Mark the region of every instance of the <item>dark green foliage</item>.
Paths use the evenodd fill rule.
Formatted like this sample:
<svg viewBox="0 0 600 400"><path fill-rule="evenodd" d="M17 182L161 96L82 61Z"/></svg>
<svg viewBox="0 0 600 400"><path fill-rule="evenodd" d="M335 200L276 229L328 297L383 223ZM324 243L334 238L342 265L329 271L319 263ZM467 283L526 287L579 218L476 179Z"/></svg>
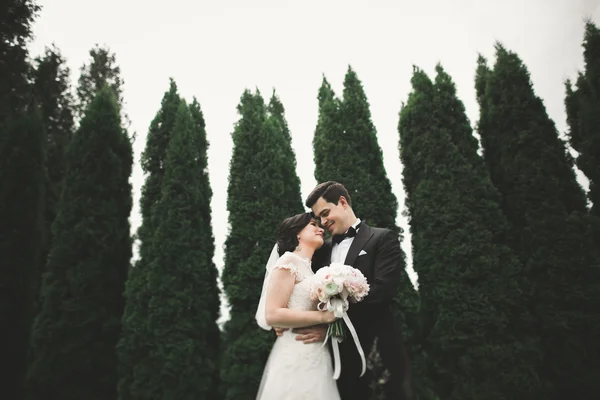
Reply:
<svg viewBox="0 0 600 400"><path fill-rule="evenodd" d="M141 167L147 177L142 189L140 208L142 223L138 230L137 235L140 242L139 251L139 258L136 262L134 267L130 269L125 291L126 305L123 317L123 331L117 349L119 360L119 399L133 399L133 393L139 393L144 391L145 382L136 380L136 368L146 369L142 361L148 355L144 347L149 333L147 332L148 306L152 293L147 283L148 277L148 264L153 258L153 241L157 226L155 220L155 210L160 201L165 171L166 153L173 131L178 108L181 101L175 83L171 78L169 90L164 94L160 108L150 125L145 148L141 158ZM205 246L212 246L210 239ZM209 254L211 249L206 249Z"/></svg>
<svg viewBox="0 0 600 400"><path fill-rule="evenodd" d="M199 175L199 182L198 187L202 197L203 203L202 207L197 210L201 213L202 220L201 239L202 246L206 259L205 265L203 267L209 275L206 279L211 285L207 303L205 307L211 314L210 320L214 322L218 319L220 307L219 292L217 285L218 275L218 271L213 261L215 249L214 237L212 228L211 203L213 193L210 184L208 169L208 160L207 153L209 145L205 128L205 121L199 104L196 98L195 97L189 107L194 124L194 140L196 144L198 161L196 169ZM217 329L215 337L207 342L218 348L218 344L220 339L220 333Z"/></svg>
<svg viewBox="0 0 600 400"><path fill-rule="evenodd" d="M545 380L554 383L554 393L548 399L585 398L600 390L600 366L590 355L599 353L600 321L596 305L600 303L600 258L590 233L593 220L587 216L586 201L583 191L576 181L571 160L542 102L535 94L526 68L517 55L497 44L496 61L493 71L488 68L484 59L480 57L476 85L481 112L479 126L486 164L493 183L501 193L501 206L510 226L507 241L523 262L528 279L533 285L531 310L538 321L538 333L544 346Z"/></svg>
<svg viewBox="0 0 600 400"><path fill-rule="evenodd" d="M19 53L25 56L19 59L25 59L27 55L27 51L26 46L32 36L32 24L41 8L35 0L9 0L3 2L0 8L0 16L2 23L0 26L0 33L2 40L3 51L7 51L8 47L14 47L14 51L19 50ZM2 57L5 57L9 54L2 52Z"/></svg>
<svg viewBox="0 0 600 400"><path fill-rule="evenodd" d="M517 56L497 45L497 61L493 71L486 71L485 60L480 57L477 81L478 98L482 109L479 127L485 159L493 182L501 192L504 202L503 207L510 221L516 219L520 205L524 205L510 194L524 190L517 183L528 187L531 192L535 183L543 186L537 189L537 198L544 199L543 192L551 192L553 198L560 202L560 208L567 213L584 211L586 202L581 188L576 182L571 159L565 149L565 144L559 139L553 121L549 118L541 101L533 92L528 71ZM536 175L548 177L536 182L524 182L532 177L520 173L519 167L528 167ZM516 161L505 166L501 165L500 161ZM522 177L515 182L509 179L518 175ZM504 115L512 117L502 120L497 117ZM531 160L537 161L528 165L521 165ZM548 150L540 154L540 149ZM511 124L513 120L519 124Z"/></svg>
<svg viewBox="0 0 600 400"><path fill-rule="evenodd" d="M62 189L62 180L66 170L65 159L66 147L73 134L74 126L74 99L70 92L69 71L64 58L56 47L46 48L43 57L36 58L35 62L33 87L35 95L41 109L46 135L46 147L47 159L46 163L45 216L46 221L45 234L45 248L41 267L45 266L47 255L52 243L51 227L57 213L57 206ZM41 279L41 270L36 278ZM39 287L39 280L34 286Z"/></svg>
<svg viewBox="0 0 600 400"><path fill-rule="evenodd" d="M39 268L42 263L44 227L45 137L43 123L39 110L33 104L23 114L13 116L4 121L3 134L7 134L0 144L0 224L0 325L3 331L3 339L0 355L0 360L4 372L2 376L3 394L7 398L23 398L24 381L26 370L27 350L31 324L33 317Z"/></svg>
<svg viewBox="0 0 600 400"><path fill-rule="evenodd" d="M129 219L132 203L129 179L133 161L131 143L121 125L118 106L111 90L104 87L91 104L66 152L67 170L63 184L63 192L53 226L54 239L41 289L41 310L35 320L32 338L33 361L28 372L28 398L38 400L103 399L116 398L116 360L115 347L120 330L120 320L123 309L123 287L132 254Z"/></svg>
<svg viewBox="0 0 600 400"><path fill-rule="evenodd" d="M77 92L78 101L77 110L80 116L85 112L86 108L95 97L96 93L106 85L111 88L122 111L123 107L123 96L122 91L123 81L120 76L120 68L116 63L116 55L112 53L108 47L102 47L97 44L89 51L91 59L89 63L83 65L80 69L80 75L78 83Z"/></svg>
<svg viewBox="0 0 600 400"><path fill-rule="evenodd" d="M399 232L396 222L398 203L391 189L391 185L383 164L382 152L377 140L376 130L371 120L369 105L361 83L353 70L349 68L344 81L343 101L336 99L332 89L325 78L319 91L319 118L313 142L315 157L315 177L318 182L333 180L341 182L348 188L357 216L374 226L391 229Z"/></svg>
<svg viewBox="0 0 600 400"><path fill-rule="evenodd" d="M206 336L206 344L213 347L216 352L212 356L212 360L215 366L212 370L211 390L208 399L217 399L219 388L221 332L216 324L220 314L220 291L218 287L218 271L213 261L215 249L214 239L212 226L211 203L213 193L210 184L208 169L208 160L207 153L209 145L205 128L205 121L198 101L194 98L189 108L194 122L195 139L198 144L199 152L198 171L202 171L199 177L199 189L205 204L200 209L203 224L201 244L206 258L203 267L207 275L206 280L209 291L206 297L207 299L205 307L209 314L210 328Z"/></svg>
<svg viewBox="0 0 600 400"><path fill-rule="evenodd" d="M27 78L29 73L30 67L27 61L28 57L27 45L32 35L31 26L38 13L40 8L35 0L5 0L0 3L0 135L6 135L9 121L13 112L24 112L29 102L31 92Z"/></svg>
<svg viewBox="0 0 600 400"><path fill-rule="evenodd" d="M278 228L283 219L303 211L301 199L298 195L300 188L289 188L299 182L291 173L294 166L289 139L284 133L282 113L277 111L277 99L271 101L272 115L268 113L262 96L245 91L238 107L240 118L236 125L232 136L234 145L230 168L227 206L229 213L230 230L226 242L225 264L222 276L224 286L231 309L231 317L224 329L224 351L221 372L221 395L228 400L242 400L255 398L266 360L275 336L273 332L266 332L257 327L254 317L261 291L264 275L264 268L274 244Z"/></svg>
<svg viewBox="0 0 600 400"><path fill-rule="evenodd" d="M3 340L0 346L0 362L3 372L0 382L3 397L13 399L23 399L28 336L33 313L36 273L41 263L41 255L43 251L44 217L44 180L45 156L44 129L39 111L31 94L31 87L28 80L30 70L27 47L31 38L31 26L40 8L34 0L5 0L0 3L0 324L3 334Z"/></svg>
<svg viewBox="0 0 600 400"><path fill-rule="evenodd" d="M138 236L141 241L141 258L143 258L143 252L145 239L151 237L154 230L151 217L155 206L160 201L162 184L165 171L165 166L166 152L172 135L178 108L181 100L177 91L176 83L170 78L170 86L168 91L164 95L161 104L161 108L152 121L148 133L146 146L142 154L141 161L142 170L148 175L143 187L140 203L141 212L143 223L138 232Z"/></svg>
<svg viewBox="0 0 600 400"><path fill-rule="evenodd" d="M64 153L67 145L73 133L74 127L74 99L70 92L69 71L66 61L57 48L53 46L45 49L44 56L35 59L34 83L35 95L41 109L47 136L47 163L48 185L46 207L47 222L50 226L56 214L56 207L61 191L61 181L65 171Z"/></svg>
<svg viewBox="0 0 600 400"><path fill-rule="evenodd" d="M143 358L135 360L135 382L128 388L131 397L137 399L214 399L216 394L215 378L218 358L218 342L219 332L216 322L219 304L215 270L210 252L214 247L212 242L203 242L212 236L205 217L209 213L210 199L205 191L206 173L206 140L203 130L197 130L203 123L193 117L186 103L181 100L166 157L161 200L155 209L154 220L156 231L152 241L154 245L144 271L151 296L147 305L146 332L140 344L144 351ZM201 118L199 106L194 102L195 118Z"/></svg>
<svg viewBox="0 0 600 400"><path fill-rule="evenodd" d="M280 145L285 157L287 161L282 167L281 171L282 179L284 183L284 192L281 199L289 203L283 206L284 208L292 210L302 211L302 206L298 204L298 199L301 199L300 186L300 180L296 172L296 158L291 145L291 137L287 123L284 115L285 111L283 105L277 96L274 90L268 106L269 119L284 140Z"/></svg>
<svg viewBox="0 0 600 400"><path fill-rule="evenodd" d="M344 81L343 101L337 99L328 81L324 78L318 94L319 104L319 117L313 141L315 168L315 177L318 182L333 180L343 183L348 189L356 215L373 226L391 229L398 232L401 241L401 230L396 224L398 204L383 164L382 152L378 144L376 130L372 122L368 102L361 83L353 70L349 68ZM418 295L411 283L407 273L403 273L399 291L394 303L394 308L397 318L403 324L402 329L407 343L413 343L417 338L415 334L416 313L418 306ZM379 355L372 353L370 357L376 371L385 372L382 366L378 364ZM376 394L381 376L376 372L373 383ZM400 267L405 270L406 266L404 262Z"/></svg>
<svg viewBox="0 0 600 400"><path fill-rule="evenodd" d="M313 140L313 144L315 168L315 178L318 183L327 181L338 172L337 161L341 159L340 148L341 145L336 142L342 138L341 114L341 101L336 97L330 84L324 76L322 84L319 89L318 96L319 113L318 120ZM353 197L353 192L349 194ZM336 168L332 171L330 168Z"/></svg>
<svg viewBox="0 0 600 400"><path fill-rule="evenodd" d="M589 21L586 24L586 30L583 44L584 50L585 71L580 73L573 89L570 81L566 82L567 95L565 101L569 131L569 140L572 147L578 152L577 165L589 179L590 187L588 196L592 204L591 211L593 215L600 217L600 30L593 22Z"/></svg>
<svg viewBox="0 0 600 400"><path fill-rule="evenodd" d="M523 303L527 298L522 292L531 286L524 278L522 265L514 253L503 242L508 226L498 204L499 197L488 176L482 174L483 161L478 158L473 142L471 129L462 104L456 96L455 87L449 76L438 65L435 85L420 69L415 69L412 80L413 90L401 112L399 125L401 157L411 228L415 269L419 276L421 331L422 346L427 356L428 368L424 371L440 399L546 399L545 386L539 383L536 373L542 363L542 353L539 344L531 336L534 321Z"/></svg>

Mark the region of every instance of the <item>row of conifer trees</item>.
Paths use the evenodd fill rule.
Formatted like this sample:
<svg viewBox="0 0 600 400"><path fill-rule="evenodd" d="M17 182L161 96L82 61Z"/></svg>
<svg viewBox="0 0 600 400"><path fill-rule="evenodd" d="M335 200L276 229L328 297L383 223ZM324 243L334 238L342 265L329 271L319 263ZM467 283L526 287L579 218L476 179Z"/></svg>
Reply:
<svg viewBox="0 0 600 400"><path fill-rule="evenodd" d="M274 335L258 329L253 319L264 273L262 269L281 219L303 210L295 159L283 105L274 92L267 102L260 92L244 91L238 106L239 119L233 129L227 206L230 228L225 244L224 293L218 291L210 205L212 194L207 168L207 137L200 103L182 98L173 79L149 128L140 164L145 174L140 206L143 223L137 232L139 255L133 263L129 217L132 209L131 176L134 159L122 92L122 80L114 54L106 47L94 46L73 92L64 58L55 46L31 61L27 50L32 24L40 9L34 2L10 0L0 30L0 303L4 339L1 350L3 399L253 399ZM567 81L565 102L569 129L564 143L534 90L526 67L516 54L497 44L494 64L478 58L475 83L480 112L475 135L451 78L439 64L433 79L416 66L411 79L412 89L398 116L399 147L412 241L413 266L420 279L417 292L405 272L394 306L404 323L404 338L412 356L414 397L422 400L471 399L590 399L600 391L600 365L594 356L600 349L600 278L600 29L588 21L583 42L585 67L573 84ZM316 181L341 180L350 190L357 214L372 225L403 231L396 225L398 202L391 190L365 92L355 70L348 68L341 97L336 95L325 77L318 92L319 117L313 141ZM370 356L376 399L380 398L386 373L375 348ZM230 317L221 331L217 327L221 293L231 306ZM575 179L574 163L590 181L588 198Z"/></svg>

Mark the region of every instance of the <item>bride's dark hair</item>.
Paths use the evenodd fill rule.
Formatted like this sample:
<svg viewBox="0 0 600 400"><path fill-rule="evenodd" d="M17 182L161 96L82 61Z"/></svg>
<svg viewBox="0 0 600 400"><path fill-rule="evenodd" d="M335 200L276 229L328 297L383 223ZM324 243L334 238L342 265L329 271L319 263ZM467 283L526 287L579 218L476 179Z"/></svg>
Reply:
<svg viewBox="0 0 600 400"><path fill-rule="evenodd" d="M301 213L285 219L281 224L277 238L278 253L280 257L287 251L293 252L295 250L299 243L297 236L311 221L313 217L312 213Z"/></svg>

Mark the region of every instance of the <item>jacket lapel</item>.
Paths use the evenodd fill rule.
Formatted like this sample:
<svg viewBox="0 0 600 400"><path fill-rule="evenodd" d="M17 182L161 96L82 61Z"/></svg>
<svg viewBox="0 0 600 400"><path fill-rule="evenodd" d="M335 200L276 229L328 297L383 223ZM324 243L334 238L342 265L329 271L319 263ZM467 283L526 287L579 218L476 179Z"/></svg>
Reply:
<svg viewBox="0 0 600 400"><path fill-rule="evenodd" d="M345 265L353 266L360 252L373 235L369 226L364 222L362 222L360 228L357 233L350 247L344 262Z"/></svg>
<svg viewBox="0 0 600 400"><path fill-rule="evenodd" d="M316 252L319 252L318 262L312 264L312 269L315 274L317 270L324 266L331 264L332 244L331 238L325 240L323 247Z"/></svg>

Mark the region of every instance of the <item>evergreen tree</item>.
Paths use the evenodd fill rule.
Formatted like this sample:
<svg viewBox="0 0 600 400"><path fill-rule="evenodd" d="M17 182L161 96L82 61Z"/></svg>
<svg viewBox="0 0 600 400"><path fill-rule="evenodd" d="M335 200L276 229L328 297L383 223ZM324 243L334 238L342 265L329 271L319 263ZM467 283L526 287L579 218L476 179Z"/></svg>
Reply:
<svg viewBox="0 0 600 400"><path fill-rule="evenodd" d="M28 79L30 70L27 46L32 36L31 27L40 8L34 0L7 0L0 3L0 248L0 322L4 339L0 347L0 362L3 372L0 382L3 397L13 399L23 399L28 342L35 292L35 274L40 263L43 249L43 237L44 165L45 161L44 130L39 111L31 95L31 89Z"/></svg>
<svg viewBox="0 0 600 400"><path fill-rule="evenodd" d="M336 96L330 84L324 76L318 94L318 120L313 139L313 145L315 169L315 179L319 182L323 182L327 181L329 177L340 175L336 161L341 158L338 153L341 149L336 141L342 139L341 135L342 131L341 122L341 102Z"/></svg>
<svg viewBox="0 0 600 400"><path fill-rule="evenodd" d="M51 246L51 226L56 216L57 206L62 188L62 180L65 173L65 150L74 130L74 100L70 90L69 71L64 58L56 47L45 48L44 56L35 58L34 83L34 92L41 109L46 135L46 151L47 155L46 166L45 212L46 216L45 239L45 249L41 267L45 264L48 252ZM41 270L37 278L41 278Z"/></svg>
<svg viewBox="0 0 600 400"><path fill-rule="evenodd" d="M274 332L267 332L258 328L254 319L264 277L264 267L275 242L276 233L283 219L302 211L302 198L283 198L293 190L287 189L286 172L292 164L281 129L281 119L269 116L262 95L244 91L238 109L240 116L232 134L234 147L230 167L227 208L229 212L230 231L226 240L225 264L222 276L224 287L231 307L230 318L224 329L224 350L221 372L221 395L228 400L242 400L255 398L265 363L275 337Z"/></svg>
<svg viewBox="0 0 600 400"><path fill-rule="evenodd" d="M343 101L337 99L328 81L324 78L318 94L319 106L319 117L313 141L315 168L315 177L318 182L333 180L340 182L348 188L352 201L352 205L358 217L374 226L391 229L399 233L399 240L402 239L401 229L395 223L397 215L398 204L383 164L382 152L378 144L375 127L372 122L368 102L361 83L353 70L349 67L344 83ZM403 272L398 294L394 301L394 310L398 321L402 321L402 329L406 342L412 345L417 338L414 333L418 303L418 296L406 272ZM381 390L380 383L384 379L385 371L380 363L380 358L375 349L369 354L371 368L374 372L373 383L376 397ZM404 261L401 268L405 271L406 266Z"/></svg>
<svg viewBox="0 0 600 400"><path fill-rule="evenodd" d="M210 181L208 171L208 158L207 154L209 145L205 128L205 120L199 103L195 97L193 100L189 107L194 124L194 134L198 149L198 165L197 170L202 172L199 177L199 189L205 204L199 210L201 213L203 226L201 243L207 259L208 267L205 268L210 274L206 281L211 283L210 290L210 298L212 302L206 306L206 310L210 310L212 322L218 320L220 308L219 291L217 284L218 278L218 271L213 261L215 249L214 237L212 228L211 203L213 193L210 185ZM220 338L220 332L217 330L214 338L209 341L217 348ZM216 374L218 378L218 370Z"/></svg>
<svg viewBox="0 0 600 400"><path fill-rule="evenodd" d="M344 81L343 102L338 101L325 77L319 92L319 118L313 142L315 154L315 177L318 182L333 180L343 183L350 190L354 208L358 216L374 226L391 229L399 232L396 222L398 204L383 164L382 152L377 140L376 130L372 122L368 102L361 83L353 69L349 68Z"/></svg>
<svg viewBox="0 0 600 400"><path fill-rule="evenodd" d="M302 204L299 204L298 199L301 199L300 186L300 180L296 172L296 158L291 143L291 137L285 116L285 110L283 105L277 96L274 90L268 106L268 114L272 124L274 125L280 134L281 148L284 153L284 157L288 160L283 166L281 171L284 190L282 200L289 202L283 207L297 213L302 212L303 208Z"/></svg>
<svg viewBox="0 0 600 400"><path fill-rule="evenodd" d="M53 225L54 239L41 289L41 310L35 320L32 338L33 361L28 374L28 395L30 399L104 399L116 397L116 356L114 350L120 330L120 320L123 309L123 287L132 254L129 219L132 203L129 179L133 162L131 143L121 125L118 105L110 88L103 88L91 104L66 152L67 170L57 216Z"/></svg>
<svg viewBox="0 0 600 400"><path fill-rule="evenodd" d="M492 181L501 194L501 207L510 225L507 241L523 262L528 279L534 285L531 311L538 320L538 333L541 338L545 353L545 380L554 383L554 394L550 398L584 398L600 389L599 366L589 355L597 353L599 345L596 338L600 336L600 319L595 305L600 302L599 256L590 233L591 220L586 215L586 201L583 191L576 181L572 165L564 144L559 138L553 121L549 118L542 102L535 94L526 68L517 55L497 44L496 51L496 63L492 71L488 68L484 59L480 56L476 82L477 94L481 112L478 130L481 137L485 160Z"/></svg>
<svg viewBox="0 0 600 400"><path fill-rule="evenodd" d="M35 61L34 82L34 88L36 97L41 109L47 136L47 170L48 178L46 198L46 224L50 226L56 214L56 207L61 191L61 181L65 171L64 155L66 147L73 134L74 126L74 99L71 93L69 78L70 71L66 65L66 61L57 47L53 46L45 49L44 57L37 57Z"/></svg>
<svg viewBox="0 0 600 400"><path fill-rule="evenodd" d="M141 345L146 350L145 358L138 361L146 367L135 370L136 391L132 390L132 397L138 399L214 399L216 386L214 378L217 365L219 331L216 323L218 307L218 293L216 289L216 271L207 249L211 249L213 244L204 242L210 235L210 227L204 220L210 205L202 184L206 179L206 138L197 131L197 125L185 101L180 101L175 123L166 156L161 199L155 210L154 221L156 232L153 238L154 247L151 252L151 259L147 261L145 273L151 296L148 303L147 330ZM196 103L195 111L200 112Z"/></svg>
<svg viewBox="0 0 600 400"><path fill-rule="evenodd" d="M207 303L205 307L210 316L211 325L206 337L206 343L213 347L217 352L212 359L215 366L212 371L213 380L208 399L218 399L219 387L221 333L216 323L220 315L220 291L218 286L219 272L214 262L215 244L212 226L211 203L213 194L208 173L208 158L207 154L209 146L206 133L204 117L197 99L193 98L190 109L194 124L195 139L198 143L199 153L198 170L202 172L199 177L199 184L200 192L205 203L200 209L203 226L201 244L206 257L205 270L207 274L206 282L210 290L207 294Z"/></svg>
<svg viewBox="0 0 600 400"><path fill-rule="evenodd" d="M153 247L153 237L157 229L154 219L155 209L160 201L165 171L166 153L173 131L178 108L181 100L177 90L176 83L170 78L170 87L163 97L160 108L150 125L146 145L141 158L141 167L147 177L141 191L140 208L142 219L142 225L138 228L137 237L140 242L139 251L139 257L134 267L130 269L125 290L126 305L123 316L123 331L117 347L117 351L119 359L119 398L123 400L133 399L133 393L144 392L146 383L136 379L136 375L149 376L148 366L142 361L148 355L144 345L147 336L148 304L152 294L147 283L148 275L148 264L154 258L151 254Z"/></svg>
<svg viewBox="0 0 600 400"><path fill-rule="evenodd" d="M586 30L583 44L584 52L585 71L579 74L574 90L570 81L566 82L567 95L565 101L569 131L569 140L572 147L578 152L577 165L589 179L590 187L588 196L592 204L591 211L593 215L600 217L600 30L593 22L589 21L586 24Z"/></svg>
<svg viewBox="0 0 600 400"><path fill-rule="evenodd" d="M545 387L539 383L535 371L542 363L541 350L531 338L533 320L524 305L522 292L529 289L528 282L522 282L523 268L517 257L502 241L507 230L507 223L498 205L498 195L489 178L482 175L475 165L477 155L470 139L471 128L451 79L438 64L435 85L420 69L415 69L412 80L413 90L401 112L399 126L401 155L412 237L415 269L419 275L419 282L422 343L429 363L426 373L440 399L504 399L513 398L546 399Z"/></svg>
<svg viewBox="0 0 600 400"><path fill-rule="evenodd" d="M35 0L5 0L0 5L0 134L7 135L9 121L12 114L17 111L24 112L29 103L30 95L30 90L28 78L30 67L27 61L28 55L27 45L32 37L31 26L38 14L40 8Z"/></svg>
<svg viewBox="0 0 600 400"><path fill-rule="evenodd" d="M77 106L77 110L80 116L84 114L87 107L95 97L98 91L106 85L112 89L122 114L122 118L126 119L123 110L123 95L122 91L123 81L120 75L120 68L116 63L116 55L107 47L102 47L97 44L88 52L91 58L88 64L84 64L80 69L80 76L78 81L77 94L78 101Z"/></svg>
<svg viewBox="0 0 600 400"><path fill-rule="evenodd" d="M22 114L9 117L8 121L4 121L3 132L6 136L0 143L0 222L0 313L1 317L0 322L4 333L0 357L4 370L2 377L3 397L19 399L23 398L30 330L35 310L35 304L37 275L42 261L44 230L44 217L45 137L41 114L36 106L32 104Z"/></svg>

